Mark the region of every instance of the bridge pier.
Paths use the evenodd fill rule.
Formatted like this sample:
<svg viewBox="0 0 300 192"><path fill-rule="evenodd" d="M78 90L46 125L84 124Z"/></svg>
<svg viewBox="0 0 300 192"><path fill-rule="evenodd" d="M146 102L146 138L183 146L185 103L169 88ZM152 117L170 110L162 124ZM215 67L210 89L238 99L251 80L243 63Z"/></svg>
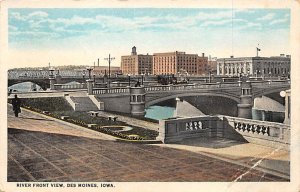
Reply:
<svg viewBox="0 0 300 192"><path fill-rule="evenodd" d="M130 87L130 98L131 114L135 116L144 116L146 112L145 111L145 88L143 87Z"/></svg>
<svg viewBox="0 0 300 192"><path fill-rule="evenodd" d="M243 118L252 119L252 110L253 104L252 89L251 82L243 82L241 87L241 91L240 102L237 106L238 106L238 117Z"/></svg>
<svg viewBox="0 0 300 192"><path fill-rule="evenodd" d="M87 91L88 95L93 95L93 80L92 79L88 79L87 81L86 79L87 85Z"/></svg>

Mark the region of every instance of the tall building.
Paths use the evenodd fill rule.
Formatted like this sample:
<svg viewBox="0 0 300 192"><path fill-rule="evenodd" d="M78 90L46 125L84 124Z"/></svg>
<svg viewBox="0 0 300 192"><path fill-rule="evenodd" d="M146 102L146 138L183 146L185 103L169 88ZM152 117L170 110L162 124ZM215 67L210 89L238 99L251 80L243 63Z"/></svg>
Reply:
<svg viewBox="0 0 300 192"><path fill-rule="evenodd" d="M184 71L188 74L193 75L200 75L205 74L208 72L208 68L207 64L208 62L208 58L204 56L204 52L201 57L196 54L187 54L184 52L180 52L176 51L174 52L158 53L154 53L153 56L153 74L157 75L164 74L176 74L180 72Z"/></svg>
<svg viewBox="0 0 300 192"><path fill-rule="evenodd" d="M109 67L107 66L95 66L93 69L93 74L100 75L106 75L104 74L108 75L109 69ZM111 65L110 70L111 75L117 74L121 74L122 73L120 67L112 66Z"/></svg>
<svg viewBox="0 0 300 192"><path fill-rule="evenodd" d="M121 69L123 74L130 74L134 75L143 74L150 74L152 70L152 55L146 54L148 55L137 54L135 45L132 49L131 55L123 56L121 56Z"/></svg>
<svg viewBox="0 0 300 192"><path fill-rule="evenodd" d="M232 76L247 75L251 76L268 77L289 76L290 72L291 56L282 54L280 56L264 57L244 57L234 58L233 56L229 58L221 58L217 60L217 75L225 75Z"/></svg>

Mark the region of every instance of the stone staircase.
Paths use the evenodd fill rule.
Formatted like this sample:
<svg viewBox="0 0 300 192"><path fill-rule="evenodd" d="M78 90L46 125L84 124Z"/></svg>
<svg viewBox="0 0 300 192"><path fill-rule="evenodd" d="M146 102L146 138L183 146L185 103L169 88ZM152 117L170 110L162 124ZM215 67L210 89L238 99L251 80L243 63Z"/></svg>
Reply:
<svg viewBox="0 0 300 192"><path fill-rule="evenodd" d="M83 97L65 96L65 98L69 103L72 107L74 111L96 111L103 110L100 104L101 102L98 101L99 103L95 103L91 98L87 96Z"/></svg>

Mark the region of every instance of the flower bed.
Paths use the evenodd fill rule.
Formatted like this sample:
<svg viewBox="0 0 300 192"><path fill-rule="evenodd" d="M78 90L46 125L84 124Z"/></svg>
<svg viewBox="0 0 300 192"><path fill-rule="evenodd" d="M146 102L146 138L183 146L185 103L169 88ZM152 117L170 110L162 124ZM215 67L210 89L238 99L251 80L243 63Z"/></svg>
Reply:
<svg viewBox="0 0 300 192"><path fill-rule="evenodd" d="M104 117L94 117L90 116L87 112L83 112L73 111L71 107L66 103L65 104L64 98L57 97L53 98L45 98L23 99L21 100L22 104L22 107L54 118L61 119L61 116L66 116L70 117L62 120L68 122L103 133L107 134L124 139L133 140L154 140L158 136L158 132L151 130L139 127L129 125L125 122L117 121L110 121ZM116 131L108 127L122 127L129 127L133 128L122 131ZM89 128L87 124L95 124L97 126ZM11 99L7 102L11 103ZM47 111L47 113L44 112Z"/></svg>

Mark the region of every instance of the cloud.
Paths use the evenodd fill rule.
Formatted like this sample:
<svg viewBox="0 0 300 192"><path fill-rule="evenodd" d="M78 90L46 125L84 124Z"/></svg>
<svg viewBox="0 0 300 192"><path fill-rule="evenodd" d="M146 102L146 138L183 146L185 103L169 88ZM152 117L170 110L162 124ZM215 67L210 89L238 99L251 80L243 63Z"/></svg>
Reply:
<svg viewBox="0 0 300 192"><path fill-rule="evenodd" d="M22 36L20 37L28 39L28 37L35 38L47 38L52 37L53 39L53 37L57 38L59 35L59 34L51 32L44 32L28 31L18 31L14 32L11 32L10 35L15 36Z"/></svg>
<svg viewBox="0 0 300 192"><path fill-rule="evenodd" d="M255 10L251 9L234 9L234 12L237 13L241 13L246 14L244 13L250 14L255 13Z"/></svg>
<svg viewBox="0 0 300 192"><path fill-rule="evenodd" d="M35 11L37 12L33 12L28 15L28 18L34 18L38 17L39 18L43 18L48 17L48 13L41 11Z"/></svg>
<svg viewBox="0 0 300 192"><path fill-rule="evenodd" d="M37 19L44 18L48 17L48 13L41 11L37 11L33 12L27 15L21 15L21 13L17 12L13 12L9 15L11 19L15 19L21 21L26 21L32 19Z"/></svg>
<svg viewBox="0 0 300 192"><path fill-rule="evenodd" d="M263 16L263 17L257 19L257 20L262 21L268 21L273 19L275 15L274 13L268 13L268 14Z"/></svg>
<svg viewBox="0 0 300 192"><path fill-rule="evenodd" d="M196 17L196 19L201 20L219 20L227 18L231 18L233 14L233 12L231 11L220 11L218 12L214 12L210 13L200 12Z"/></svg>
<svg viewBox="0 0 300 192"><path fill-rule="evenodd" d="M10 25L9 26L9 32L16 31L18 31L18 27Z"/></svg>
<svg viewBox="0 0 300 192"><path fill-rule="evenodd" d="M277 24L286 23L288 20L288 18L284 17L286 18L278 19L274 20L269 23L269 25L273 25Z"/></svg>

